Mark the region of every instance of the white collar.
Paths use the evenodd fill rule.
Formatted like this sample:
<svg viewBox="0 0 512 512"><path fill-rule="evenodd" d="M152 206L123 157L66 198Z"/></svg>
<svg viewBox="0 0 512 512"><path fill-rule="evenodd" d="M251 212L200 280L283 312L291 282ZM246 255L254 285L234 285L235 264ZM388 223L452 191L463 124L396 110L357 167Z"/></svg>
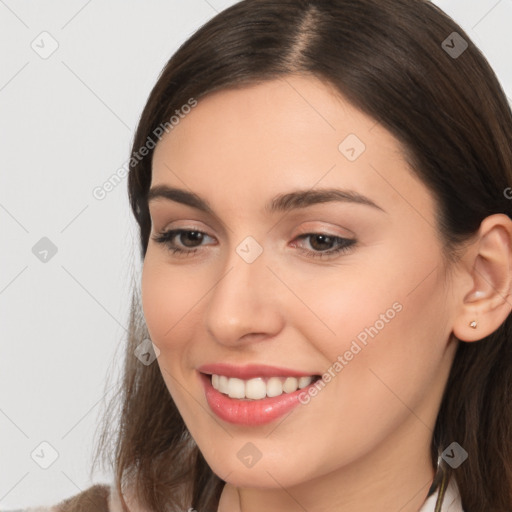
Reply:
<svg viewBox="0 0 512 512"><path fill-rule="evenodd" d="M446 490L440 512L464 512L462 506L461 500L457 484L456 483L454 477L451 477ZM439 486L435 493L428 498L418 512L435 512L436 501L439 494Z"/></svg>

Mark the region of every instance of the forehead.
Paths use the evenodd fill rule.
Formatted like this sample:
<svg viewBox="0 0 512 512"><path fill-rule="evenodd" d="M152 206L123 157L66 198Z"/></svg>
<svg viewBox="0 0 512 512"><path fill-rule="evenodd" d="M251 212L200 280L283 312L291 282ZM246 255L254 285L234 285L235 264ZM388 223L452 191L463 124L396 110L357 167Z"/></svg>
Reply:
<svg viewBox="0 0 512 512"><path fill-rule="evenodd" d="M263 202L270 193L300 188L345 187L371 196L380 204L386 204L392 209L405 199L427 209L432 206L428 191L410 170L404 158L400 143L386 130L372 118L356 108L330 86L313 77L289 76L283 78L241 88L217 91L199 100L197 105L157 144L152 160L152 185L166 184L188 188L204 197L216 196L220 204L229 205L237 198L248 204Z"/></svg>
<svg viewBox="0 0 512 512"><path fill-rule="evenodd" d="M234 147L251 155L256 151L260 158L266 156L259 151L262 147L273 148L276 158L283 152L290 159L293 155L292 150L303 152L320 144L337 152L339 140L345 135L351 133L373 144L380 142L383 149L392 153L398 149L398 144L391 135L381 130L369 136L376 124L374 120L354 107L331 87L314 77L288 76L282 78L248 86L217 91L199 100L198 105L175 126L163 139L155 151L155 161L164 146L170 150L179 150L180 154L187 152L187 157L199 155L203 149L213 149L210 141L223 142L218 151L230 156ZM308 140L307 146L303 145L304 139Z"/></svg>

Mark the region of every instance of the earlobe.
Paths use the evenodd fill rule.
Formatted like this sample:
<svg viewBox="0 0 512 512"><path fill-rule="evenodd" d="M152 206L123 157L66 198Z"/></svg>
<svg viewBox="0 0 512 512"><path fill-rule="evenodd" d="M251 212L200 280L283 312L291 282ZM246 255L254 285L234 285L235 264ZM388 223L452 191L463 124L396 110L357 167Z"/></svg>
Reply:
<svg viewBox="0 0 512 512"><path fill-rule="evenodd" d="M476 240L472 245L465 259L468 269L465 278L469 272L473 286L471 290L463 294L458 316L455 320L453 332L458 339L468 342L480 340L496 331L509 315L512 309L512 221L506 214L495 214L485 218L481 223Z"/></svg>

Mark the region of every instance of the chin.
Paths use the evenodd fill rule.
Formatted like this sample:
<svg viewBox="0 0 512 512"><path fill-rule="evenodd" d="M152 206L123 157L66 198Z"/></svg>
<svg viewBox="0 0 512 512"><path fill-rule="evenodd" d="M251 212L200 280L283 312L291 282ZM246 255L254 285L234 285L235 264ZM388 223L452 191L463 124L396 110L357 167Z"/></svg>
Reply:
<svg viewBox="0 0 512 512"><path fill-rule="evenodd" d="M283 464L274 458L264 461L263 457L251 467L246 467L238 458L236 454L229 458L224 457L223 460L214 460L203 452L206 461L214 473L222 479L237 487L276 489L298 485L312 478L312 474L307 474L302 471L297 471L299 464L293 460Z"/></svg>

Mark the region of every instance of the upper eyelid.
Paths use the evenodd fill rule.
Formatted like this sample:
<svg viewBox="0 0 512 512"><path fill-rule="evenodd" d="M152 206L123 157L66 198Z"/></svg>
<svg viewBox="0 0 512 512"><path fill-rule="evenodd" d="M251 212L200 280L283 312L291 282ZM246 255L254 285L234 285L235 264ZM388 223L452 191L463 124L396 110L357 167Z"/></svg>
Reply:
<svg viewBox="0 0 512 512"><path fill-rule="evenodd" d="M179 226L166 227L172 222L180 222L180 221L192 223L198 222L202 223L209 222L215 227L206 227L211 230L218 229L223 235L228 229L231 233L233 230L222 222L218 223L216 217L210 218L208 216L206 221L200 218L194 220L189 220L183 219L184 215L181 215L177 218L167 221L163 220L168 217L170 217L165 211L157 213L155 212L152 213L150 208L150 220L152 228L156 225L162 225L161 229L155 231L162 232L177 229L182 229L191 230L187 224L185 227ZM205 231L205 229L201 227L197 227L197 231ZM199 213L199 217L203 217L203 215Z"/></svg>
<svg viewBox="0 0 512 512"><path fill-rule="evenodd" d="M209 236L214 236L209 234L209 229L198 226L191 225L181 226L169 226L166 224L160 229L155 229L155 232L162 233L173 231L198 231ZM331 236L345 237L345 234L339 234L335 233L333 228L320 227L301 228L297 236L304 234L328 234ZM355 236L355 233L351 230L347 228L342 229L347 232L347 235Z"/></svg>
<svg viewBox="0 0 512 512"><path fill-rule="evenodd" d="M301 228L299 234L310 233L312 232L316 234L320 233L343 238L350 237L348 236L356 237L356 233L347 227L343 226L336 227L325 227ZM172 230L184 230L188 231L197 230L209 235L208 230L213 229L208 226L206 229L199 226L194 226L193 223L198 222L204 222L194 220L184 221L192 223L184 226L179 225L177 226L167 226L172 222L178 222L183 219L174 219L174 220L164 223L160 229L154 229L160 233ZM335 224L332 222L318 220L314 221L310 220L306 223L320 223ZM151 227L153 231L155 224L154 219L151 215ZM336 229L342 229L345 233L336 234ZM224 233L224 226L220 226L220 231L223 237ZM233 229L229 230L233 233ZM155 223L159 225L159 222Z"/></svg>

